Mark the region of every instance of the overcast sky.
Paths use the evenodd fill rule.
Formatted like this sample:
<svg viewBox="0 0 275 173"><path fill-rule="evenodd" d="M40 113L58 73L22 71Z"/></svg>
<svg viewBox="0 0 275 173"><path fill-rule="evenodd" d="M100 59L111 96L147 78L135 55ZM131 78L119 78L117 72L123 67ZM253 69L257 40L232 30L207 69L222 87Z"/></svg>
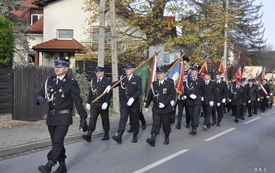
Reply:
<svg viewBox="0 0 275 173"><path fill-rule="evenodd" d="M274 20L275 14L275 0L255 0L255 2L254 3L258 5L261 3L263 4L263 7L261 8L261 12L263 12L263 16L262 21L264 24L265 30L264 39L267 39L266 43L267 45L272 44L272 47L274 51L275 49L275 18Z"/></svg>

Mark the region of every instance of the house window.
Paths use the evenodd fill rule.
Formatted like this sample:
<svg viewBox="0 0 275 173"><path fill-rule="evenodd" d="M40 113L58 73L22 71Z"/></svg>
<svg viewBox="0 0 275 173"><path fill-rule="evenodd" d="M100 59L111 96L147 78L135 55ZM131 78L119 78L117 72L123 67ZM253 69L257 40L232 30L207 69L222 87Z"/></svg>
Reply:
<svg viewBox="0 0 275 173"><path fill-rule="evenodd" d="M67 29L60 29L62 30L57 30L57 38L60 39L65 39L66 41L66 39L70 40L73 39L73 30Z"/></svg>
<svg viewBox="0 0 275 173"><path fill-rule="evenodd" d="M37 22L40 18L41 16L42 18L43 14L32 14L31 17L31 25L32 25Z"/></svg>

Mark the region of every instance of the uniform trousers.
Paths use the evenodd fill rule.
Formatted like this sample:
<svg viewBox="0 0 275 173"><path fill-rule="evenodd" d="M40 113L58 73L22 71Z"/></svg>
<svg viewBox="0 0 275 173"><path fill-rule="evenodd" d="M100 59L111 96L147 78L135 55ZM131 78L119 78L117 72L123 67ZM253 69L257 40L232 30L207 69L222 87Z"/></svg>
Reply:
<svg viewBox="0 0 275 173"><path fill-rule="evenodd" d="M178 105L178 124L181 125L182 118L183 114L184 108L186 105L184 100L178 100L177 107ZM186 118L188 115L187 112L188 111L184 111L186 112ZM190 118L188 117L189 118L189 122L188 125L190 122ZM187 122L186 123L187 125Z"/></svg>
<svg viewBox="0 0 275 173"><path fill-rule="evenodd" d="M204 125L207 125L205 126L210 127L210 117L212 113L213 107L209 106L211 105L206 105L203 104L202 108L203 106L204 118Z"/></svg>
<svg viewBox="0 0 275 173"><path fill-rule="evenodd" d="M223 114L225 105L224 103L220 103L220 106L217 106L216 104L217 116L217 122L221 122L222 118L223 118ZM216 116L215 118L215 123L216 121ZM213 120L214 122L214 117Z"/></svg>
<svg viewBox="0 0 275 173"><path fill-rule="evenodd" d="M96 125L99 114L100 114L102 121L103 130L106 132L109 132L110 128L110 123L108 113L108 107L106 110L102 110L101 105L99 106L91 105L90 114L91 115L90 118L88 130L90 131L94 131L96 129Z"/></svg>
<svg viewBox="0 0 275 173"><path fill-rule="evenodd" d="M152 129L151 133L159 134L159 132L162 125L163 129L164 134L170 134L171 130L170 118L171 112L167 113L157 113L153 111L153 120Z"/></svg>
<svg viewBox="0 0 275 173"><path fill-rule="evenodd" d="M69 125L56 126L52 126L48 125L48 130L50 134L51 138L52 146L52 148L49 152L47 156L48 160L52 160L54 162L60 161L64 161L66 157L65 153L66 151L64 147L64 139L68 131L69 127Z"/></svg>
<svg viewBox="0 0 275 173"><path fill-rule="evenodd" d="M241 113L242 105L232 105L232 107L235 112L235 114L233 114L235 117L235 119L238 119L242 117Z"/></svg>
<svg viewBox="0 0 275 173"><path fill-rule="evenodd" d="M188 105L188 112L189 112L188 114L190 115L191 125L193 127L198 127L199 123L199 118L200 114L201 104L196 104L198 105Z"/></svg>
<svg viewBox="0 0 275 173"><path fill-rule="evenodd" d="M134 134L138 134L139 132L139 122L140 106L133 107L131 106L127 106L125 101L125 104L121 104L120 109L120 119L119 124L118 131L121 131L123 133L125 130L126 125L129 115L130 115L131 122L131 126Z"/></svg>
<svg viewBox="0 0 275 173"><path fill-rule="evenodd" d="M254 111L256 107L256 101L251 101L250 104L249 102L247 106L248 110L248 114L250 115L254 112L256 111Z"/></svg>

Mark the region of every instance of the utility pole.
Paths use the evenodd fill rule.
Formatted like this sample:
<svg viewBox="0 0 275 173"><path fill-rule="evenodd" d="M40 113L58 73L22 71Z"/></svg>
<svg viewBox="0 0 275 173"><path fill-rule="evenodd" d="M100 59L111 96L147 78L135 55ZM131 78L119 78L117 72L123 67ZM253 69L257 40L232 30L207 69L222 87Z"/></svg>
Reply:
<svg viewBox="0 0 275 173"><path fill-rule="evenodd" d="M100 12L99 17L100 15L99 24L99 36L98 53L98 66L104 67L105 44L105 21L106 5L106 1L104 0L100 0L100 9L99 14Z"/></svg>
<svg viewBox="0 0 275 173"><path fill-rule="evenodd" d="M228 10L229 0L226 0L225 13L225 25L224 32L224 36L226 39L224 42L224 51L223 56L224 62L223 60L225 71L226 69L226 73L227 73L227 56L228 50L227 52L228 44L228 40L227 42L228 38L228 32L227 34L228 25ZM227 75L227 74L223 74L226 75Z"/></svg>
<svg viewBox="0 0 275 173"><path fill-rule="evenodd" d="M112 71L112 79L114 80L118 79L118 68L117 51L117 47L116 30L116 24L115 7L115 0L110 0L110 21L111 39L111 47ZM113 108L115 112L119 112L119 94L118 87L117 87L113 89Z"/></svg>

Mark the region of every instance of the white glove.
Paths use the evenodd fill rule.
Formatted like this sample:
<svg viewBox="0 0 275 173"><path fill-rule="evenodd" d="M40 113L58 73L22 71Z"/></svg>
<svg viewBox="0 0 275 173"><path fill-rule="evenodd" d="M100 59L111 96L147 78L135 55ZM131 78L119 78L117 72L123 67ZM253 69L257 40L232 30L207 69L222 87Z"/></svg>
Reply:
<svg viewBox="0 0 275 173"><path fill-rule="evenodd" d="M224 97L222 100L222 103L225 103L226 101L226 99Z"/></svg>
<svg viewBox="0 0 275 173"><path fill-rule="evenodd" d="M217 103L218 108L219 107L221 103Z"/></svg>
<svg viewBox="0 0 275 173"><path fill-rule="evenodd" d="M227 100L230 102L231 102L231 99Z"/></svg>
<svg viewBox="0 0 275 173"><path fill-rule="evenodd" d="M251 100L248 100L248 103L251 103Z"/></svg>
<svg viewBox="0 0 275 173"><path fill-rule="evenodd" d="M270 98L270 96L266 96L266 98Z"/></svg>
<svg viewBox="0 0 275 173"><path fill-rule="evenodd" d="M108 108L108 103L106 102L104 102L101 107L103 109L101 110L106 110L107 106Z"/></svg>
<svg viewBox="0 0 275 173"><path fill-rule="evenodd" d="M144 102L143 104L144 108L146 106L146 102Z"/></svg>
<svg viewBox="0 0 275 173"><path fill-rule="evenodd" d="M184 94L181 98L182 100L186 100L187 96L185 95Z"/></svg>
<svg viewBox="0 0 275 173"><path fill-rule="evenodd" d="M109 85L105 88L104 92L110 93L109 92L111 88L111 86Z"/></svg>
<svg viewBox="0 0 275 173"><path fill-rule="evenodd" d="M204 101L204 97L201 97L201 101Z"/></svg>
<svg viewBox="0 0 275 173"><path fill-rule="evenodd" d="M127 105L130 106L133 104L134 100L134 98L132 97L128 100Z"/></svg>
<svg viewBox="0 0 275 173"><path fill-rule="evenodd" d="M274 93L270 93L270 96L274 95L272 94Z"/></svg>
<svg viewBox="0 0 275 173"><path fill-rule="evenodd" d="M148 112L148 108L145 108L145 112Z"/></svg>
<svg viewBox="0 0 275 173"><path fill-rule="evenodd" d="M174 106L174 102L175 104L174 100L171 100L170 102L171 106Z"/></svg>
<svg viewBox="0 0 275 173"><path fill-rule="evenodd" d="M159 108L164 108L166 106L162 103L159 103Z"/></svg>
<svg viewBox="0 0 275 173"><path fill-rule="evenodd" d="M212 107L214 104L214 102L212 101L209 102L210 107Z"/></svg>
<svg viewBox="0 0 275 173"><path fill-rule="evenodd" d="M90 104L86 103L86 106L87 110L90 110Z"/></svg>
<svg viewBox="0 0 275 173"><path fill-rule="evenodd" d="M196 95L192 94L190 96L191 99L196 99L198 97Z"/></svg>
<svg viewBox="0 0 275 173"><path fill-rule="evenodd" d="M257 101L260 101L260 98L257 98Z"/></svg>

